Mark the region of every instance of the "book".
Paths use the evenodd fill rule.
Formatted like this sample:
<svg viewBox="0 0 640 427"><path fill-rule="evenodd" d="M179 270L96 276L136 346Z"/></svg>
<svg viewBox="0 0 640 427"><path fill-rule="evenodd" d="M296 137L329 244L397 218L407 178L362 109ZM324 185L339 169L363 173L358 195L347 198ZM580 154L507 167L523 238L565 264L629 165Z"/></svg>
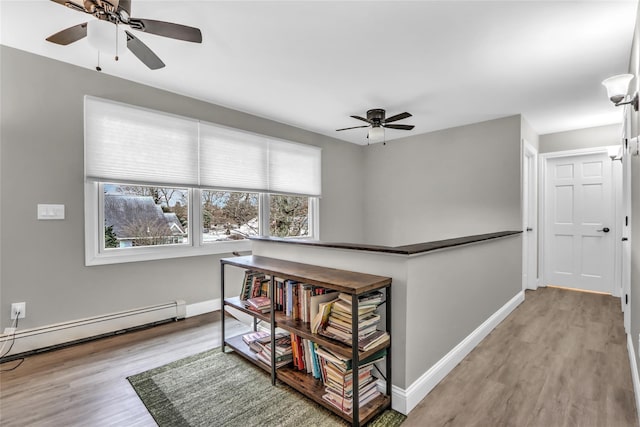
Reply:
<svg viewBox="0 0 640 427"><path fill-rule="evenodd" d="M271 312L271 301L269 297L263 296L258 296L256 297L250 298L246 300L246 307L262 313Z"/></svg>
<svg viewBox="0 0 640 427"><path fill-rule="evenodd" d="M248 345L250 345L255 341L261 339L270 337L270 333L266 331L257 331L255 332L247 333L242 336L243 341Z"/></svg>
<svg viewBox="0 0 640 427"><path fill-rule="evenodd" d="M326 327L331 311L332 306L336 299L332 299L332 300L324 302L320 302L318 306L318 311L312 319L311 324L311 332L317 334L322 328Z"/></svg>
<svg viewBox="0 0 640 427"><path fill-rule="evenodd" d="M270 337L270 333L264 337L260 338L259 338L249 343L249 347L252 351L257 353L261 352L264 348L265 344L270 342L271 338Z"/></svg>
<svg viewBox="0 0 640 427"><path fill-rule="evenodd" d="M352 359L339 355L322 346L316 346L316 352L319 358L324 362L330 362L344 373L348 373L351 372L352 366ZM359 370L369 365L372 365L381 361L386 357L386 349L381 349L370 356L359 361Z"/></svg>
<svg viewBox="0 0 640 427"><path fill-rule="evenodd" d="M381 291L375 291L358 297L358 302L359 306L365 306L372 305L376 306L382 303L384 297ZM350 305L352 300L350 294L340 293L338 297Z"/></svg>
<svg viewBox="0 0 640 427"><path fill-rule="evenodd" d="M358 340L358 347L360 351L366 351L374 347L390 340L390 337L388 333L384 331L376 331L370 334L363 338Z"/></svg>

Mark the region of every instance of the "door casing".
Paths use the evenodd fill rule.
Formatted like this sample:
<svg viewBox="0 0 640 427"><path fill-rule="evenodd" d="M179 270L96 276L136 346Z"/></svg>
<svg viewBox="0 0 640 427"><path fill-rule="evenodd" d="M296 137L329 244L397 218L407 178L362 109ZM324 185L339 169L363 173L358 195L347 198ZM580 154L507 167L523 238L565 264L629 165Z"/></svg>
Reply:
<svg viewBox="0 0 640 427"><path fill-rule="evenodd" d="M592 154L608 154L610 146L544 153L540 155L539 181L538 186L539 190L538 205L539 206L538 215L540 224L539 231L539 256L540 286L546 286L545 269L547 260L544 252L545 244L545 235L547 226L545 223L545 215L546 211L545 200L547 164L550 159L581 156ZM613 263L612 288L612 295L620 298L621 292L622 280L621 263L617 262L616 253L619 253L620 243L620 239L618 238L621 234L619 221L616 214L622 211L622 198L614 197L613 215L614 219L611 225L613 236L616 237L614 246L615 250ZM611 168L614 172L612 175L612 190L613 194L617 193L619 188L622 184L622 179L621 168ZM617 169L621 173L614 173Z"/></svg>

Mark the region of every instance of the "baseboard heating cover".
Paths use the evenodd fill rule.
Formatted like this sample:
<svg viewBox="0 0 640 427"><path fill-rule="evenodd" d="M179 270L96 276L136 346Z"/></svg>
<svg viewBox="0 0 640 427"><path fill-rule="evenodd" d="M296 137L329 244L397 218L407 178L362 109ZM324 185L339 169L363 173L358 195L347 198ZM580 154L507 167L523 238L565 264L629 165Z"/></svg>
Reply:
<svg viewBox="0 0 640 427"><path fill-rule="evenodd" d="M107 334L113 334L130 329L173 319L176 320L186 318L186 301L179 300L173 302L114 313L24 330L18 330L15 335L15 343L6 357L17 354L26 353L57 346ZM0 338L0 347L5 349L9 347L13 338L13 334L2 334Z"/></svg>

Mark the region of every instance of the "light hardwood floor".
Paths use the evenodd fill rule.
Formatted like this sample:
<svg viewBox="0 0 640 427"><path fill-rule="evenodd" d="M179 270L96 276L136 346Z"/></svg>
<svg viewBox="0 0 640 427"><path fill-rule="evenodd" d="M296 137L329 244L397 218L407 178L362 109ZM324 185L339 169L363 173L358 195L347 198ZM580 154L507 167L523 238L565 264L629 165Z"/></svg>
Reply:
<svg viewBox="0 0 640 427"><path fill-rule="evenodd" d="M619 301L611 297L547 288L527 293L525 301L501 324L412 411L404 425L410 426L637 426L636 411ZM30 357L16 371L0 373L0 426L154 426L154 422L127 381L126 377L220 345L219 313L213 313L140 331L108 338ZM6 363L1 369L11 367L14 363ZM228 328L242 328L237 323Z"/></svg>
<svg viewBox="0 0 640 427"><path fill-rule="evenodd" d="M550 288L542 288L536 291L527 291L525 301L467 356L410 414L406 426L638 426L636 408L622 315L620 308L620 300L609 296Z"/></svg>

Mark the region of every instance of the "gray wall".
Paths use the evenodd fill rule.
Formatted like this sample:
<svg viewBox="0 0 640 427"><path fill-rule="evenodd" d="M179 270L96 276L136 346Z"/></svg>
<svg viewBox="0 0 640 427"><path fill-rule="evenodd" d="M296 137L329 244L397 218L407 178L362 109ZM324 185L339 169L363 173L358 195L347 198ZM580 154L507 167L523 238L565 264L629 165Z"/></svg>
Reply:
<svg viewBox="0 0 640 427"><path fill-rule="evenodd" d="M517 115L510 117L414 136L366 147L365 162L365 239L367 243L393 246L496 231L521 229L520 177L521 117Z"/></svg>
<svg viewBox="0 0 640 427"><path fill-rule="evenodd" d="M540 136L539 152L541 153L581 149L607 146L620 144L621 124L608 125L569 131L548 134Z"/></svg>
<svg viewBox="0 0 640 427"><path fill-rule="evenodd" d="M507 303L522 291L522 235L514 235L509 237L451 248L408 258L409 273L407 277L406 320L406 384L411 385ZM398 308L394 300L394 310Z"/></svg>
<svg viewBox="0 0 640 427"><path fill-rule="evenodd" d="M363 148L271 121L6 47L0 45L0 100L2 107L1 125L0 192L1 196L0 227L2 231L0 269L0 328L9 326L9 309L12 302L26 301L28 315L19 326L29 328L181 299L189 304L219 297L218 255L90 267L84 267L83 145L83 95L88 94L230 126L282 138L323 147L323 197L320 202L321 238L326 240L361 241L363 237L362 217L363 211ZM66 206L66 219L62 221L36 221L37 203L60 203Z"/></svg>

